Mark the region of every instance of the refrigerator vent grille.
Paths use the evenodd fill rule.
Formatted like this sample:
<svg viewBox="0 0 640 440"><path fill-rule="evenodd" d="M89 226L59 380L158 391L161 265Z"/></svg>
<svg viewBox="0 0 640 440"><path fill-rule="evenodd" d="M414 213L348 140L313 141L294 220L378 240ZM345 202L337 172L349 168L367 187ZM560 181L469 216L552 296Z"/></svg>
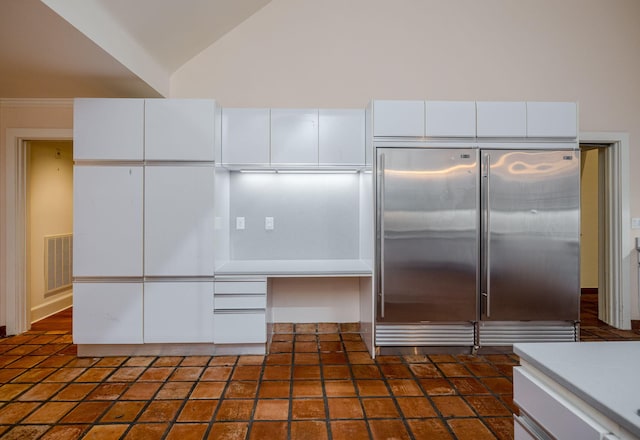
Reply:
<svg viewBox="0 0 640 440"><path fill-rule="evenodd" d="M383 346L474 346L474 325L471 323L462 323L460 324L405 324L401 325L385 324L380 324L376 325L376 345Z"/></svg>
<svg viewBox="0 0 640 440"><path fill-rule="evenodd" d="M479 332L479 338L480 346L488 346L511 345L515 343L536 342L576 342L577 330L575 324L568 322L567 323L547 324L538 323L534 324L528 323L484 323L480 325Z"/></svg>
<svg viewBox="0 0 640 440"><path fill-rule="evenodd" d="M45 254L45 295L71 286L72 282L72 244L73 238L71 233L64 235L45 236L44 250Z"/></svg>

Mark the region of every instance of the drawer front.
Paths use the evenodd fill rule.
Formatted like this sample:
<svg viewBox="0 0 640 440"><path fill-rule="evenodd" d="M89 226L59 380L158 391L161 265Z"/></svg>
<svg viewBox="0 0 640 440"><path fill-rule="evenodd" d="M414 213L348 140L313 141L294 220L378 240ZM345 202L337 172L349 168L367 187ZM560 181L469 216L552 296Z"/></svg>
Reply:
<svg viewBox="0 0 640 440"><path fill-rule="evenodd" d="M251 309L266 309L266 295L223 295L221 296L215 296L214 301L214 310Z"/></svg>
<svg viewBox="0 0 640 440"><path fill-rule="evenodd" d="M520 367L515 367L513 371L514 389L514 402L538 424L556 438L563 439L600 440L602 436L610 432L601 426L570 402L557 393L550 387Z"/></svg>
<svg viewBox="0 0 640 440"><path fill-rule="evenodd" d="M214 343L218 344L233 343L266 343L266 320L264 311L253 311L251 312L227 313L223 312L214 314Z"/></svg>
<svg viewBox="0 0 640 440"><path fill-rule="evenodd" d="M214 288L215 294L225 295L226 294L266 294L267 288L267 284L265 280L260 281L216 281L214 284Z"/></svg>

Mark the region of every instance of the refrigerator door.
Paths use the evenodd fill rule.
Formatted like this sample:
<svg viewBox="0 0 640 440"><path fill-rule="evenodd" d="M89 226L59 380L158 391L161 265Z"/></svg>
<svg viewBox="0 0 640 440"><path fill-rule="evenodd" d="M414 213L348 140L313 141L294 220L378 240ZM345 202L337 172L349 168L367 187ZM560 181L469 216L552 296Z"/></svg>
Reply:
<svg viewBox="0 0 640 440"><path fill-rule="evenodd" d="M481 150L482 163L481 196L483 205L482 216L482 278L481 282L482 306L482 319L489 321L538 321L577 320L579 316L579 205L580 201L579 180L579 151L512 150Z"/></svg>
<svg viewBox="0 0 640 440"><path fill-rule="evenodd" d="M378 148L377 201L378 205L380 278L377 317L378 322L394 323L436 321L477 321L478 229L478 152L472 149L424 149Z"/></svg>

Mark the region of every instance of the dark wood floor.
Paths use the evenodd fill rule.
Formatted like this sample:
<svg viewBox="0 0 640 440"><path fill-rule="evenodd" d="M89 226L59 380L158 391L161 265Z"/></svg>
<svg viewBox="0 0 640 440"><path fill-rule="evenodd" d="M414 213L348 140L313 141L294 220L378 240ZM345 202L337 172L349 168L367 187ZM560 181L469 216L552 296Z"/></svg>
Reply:
<svg viewBox="0 0 640 440"><path fill-rule="evenodd" d="M72 329L72 308L68 308L51 316L32 324L31 327L31 331L66 331L71 333Z"/></svg>

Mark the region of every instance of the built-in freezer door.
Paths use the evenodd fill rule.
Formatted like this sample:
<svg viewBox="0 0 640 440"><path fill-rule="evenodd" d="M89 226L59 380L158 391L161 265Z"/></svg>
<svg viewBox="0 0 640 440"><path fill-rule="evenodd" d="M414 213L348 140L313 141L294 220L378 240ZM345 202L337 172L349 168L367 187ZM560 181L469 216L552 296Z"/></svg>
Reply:
<svg viewBox="0 0 640 440"><path fill-rule="evenodd" d="M538 321L577 320L579 316L579 153L575 151L555 151L533 150L521 151L499 150L482 150L481 190L482 208L482 254L483 262L481 287L483 320L500 321L534 320Z"/></svg>
<svg viewBox="0 0 640 440"><path fill-rule="evenodd" d="M377 321L391 323L433 321L473 321L477 319L477 272L478 246L477 231L479 214L477 210L478 190L478 152L472 149L425 149L377 148L377 196L379 243L378 249L379 267Z"/></svg>

